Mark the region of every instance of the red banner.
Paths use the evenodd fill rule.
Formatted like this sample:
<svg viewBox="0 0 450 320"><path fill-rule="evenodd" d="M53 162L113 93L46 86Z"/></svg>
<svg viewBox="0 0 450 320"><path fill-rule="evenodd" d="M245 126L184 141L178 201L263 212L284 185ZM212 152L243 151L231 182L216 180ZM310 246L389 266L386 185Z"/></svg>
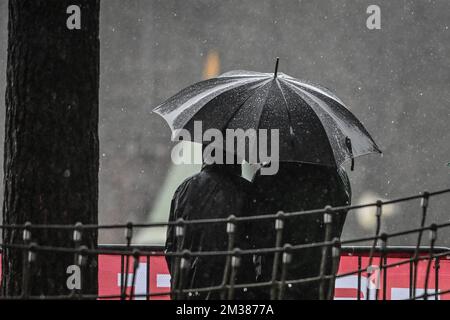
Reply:
<svg viewBox="0 0 450 320"><path fill-rule="evenodd" d="M410 273L411 267L409 262L380 270L379 265L379 257L374 257L370 269L371 273L361 272L359 277L357 273L348 274L367 267L369 260L367 253L350 254L344 253L341 260L338 274L343 276L336 278L335 300L355 300L359 296L361 300L365 300L368 293L370 299L378 298L380 301L384 298L391 300L408 299L410 295ZM150 294L149 299L170 299L166 293L170 290L170 277L164 257L160 256L144 257L140 257L140 262L134 277L134 293L137 299L147 299L146 295ZM99 255L99 293L100 299L111 299L111 296L119 296L121 292L121 284L126 282L127 293L131 292L133 281L133 259L130 257L128 272L125 271L125 257L111 255ZM439 267L438 272L436 276L436 264L433 259L430 269L427 294L436 294L436 284L439 292L450 290L450 255L439 258ZM427 260L423 260L418 263L417 275L416 296L424 294L427 264ZM387 256L385 264L396 264L411 258L411 253L396 252ZM438 295L439 300L450 300L450 293ZM1 259L0 261L0 275L1 273ZM435 299L434 295L428 299Z"/></svg>

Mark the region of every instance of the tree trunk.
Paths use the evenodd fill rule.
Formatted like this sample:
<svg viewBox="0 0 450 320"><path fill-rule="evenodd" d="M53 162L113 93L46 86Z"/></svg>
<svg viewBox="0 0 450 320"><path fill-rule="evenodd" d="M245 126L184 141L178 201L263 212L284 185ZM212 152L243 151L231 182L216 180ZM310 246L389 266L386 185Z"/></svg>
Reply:
<svg viewBox="0 0 450 320"><path fill-rule="evenodd" d="M3 225L22 224L28 221L34 224L98 224L98 101L99 77L99 0L9 0L9 22L4 159L4 184ZM36 261L30 265L31 270L24 273L24 251L10 247L4 249L2 286L4 294L10 296L60 295L70 293L66 283L70 274L66 273L68 266L74 264L74 254L36 251ZM32 229L30 241L42 245L73 248L72 230ZM97 257L90 256L82 269L81 284L81 293L97 294ZM66 11L70 5L77 5L81 10L81 29L69 30L66 23L71 14ZM23 244L22 230L8 229L3 231L3 243L7 246L13 244ZM97 230L82 232L82 244L92 248L97 247ZM23 288L27 282L29 290Z"/></svg>

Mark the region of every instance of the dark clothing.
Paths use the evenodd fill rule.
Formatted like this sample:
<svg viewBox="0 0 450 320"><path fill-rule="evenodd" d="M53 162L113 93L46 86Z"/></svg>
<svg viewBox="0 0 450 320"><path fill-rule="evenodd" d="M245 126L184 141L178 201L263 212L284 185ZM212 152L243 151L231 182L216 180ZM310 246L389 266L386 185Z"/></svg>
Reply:
<svg viewBox="0 0 450 320"><path fill-rule="evenodd" d="M207 165L197 174L185 180L177 189L172 199L169 221L175 221L180 218L187 220L214 218L226 218L230 215L241 216L245 208L250 182L240 177L240 169L238 172L235 166L229 165ZM169 226L167 233L166 250L170 252L181 251L186 249L192 252L204 251L226 251L228 244L228 236L226 232L226 223L187 225L183 244L178 243L175 234L175 226ZM222 281L226 256L213 256L211 257L193 257L188 272L183 277L183 288L197 288L221 285ZM214 291L206 293L199 293L189 298L193 299L220 299L220 292ZM175 258L167 257L167 261L172 278L175 273ZM237 232L242 231L237 224ZM239 246L238 238L235 246Z"/></svg>
<svg viewBox="0 0 450 320"><path fill-rule="evenodd" d="M290 212L324 208L326 205L339 206L349 205L351 201L350 183L346 174L343 170L329 167L296 163L281 163L277 175L264 176L257 173L253 182L254 188L252 214L274 214L279 211ZM324 241L325 231L323 220L323 214L313 214L286 218L284 225L282 245L286 243L297 245ZM322 249L318 247L294 251L292 255L292 261L287 269L286 280L291 280L319 276ZM276 242L275 237L274 220L264 220L252 223L250 228L252 237L250 240L256 248L267 248L274 247ZM294 284L290 287L286 287L283 299L319 299L319 281L303 284ZM270 281L272 276L273 254L256 257L258 273L258 281ZM346 215L346 212L333 215L331 240L341 235ZM260 299L270 299L270 286L262 289L254 290L254 295ZM331 273L331 248L326 261L326 273ZM281 269L281 262L277 278L280 279ZM323 292L328 292L328 285Z"/></svg>

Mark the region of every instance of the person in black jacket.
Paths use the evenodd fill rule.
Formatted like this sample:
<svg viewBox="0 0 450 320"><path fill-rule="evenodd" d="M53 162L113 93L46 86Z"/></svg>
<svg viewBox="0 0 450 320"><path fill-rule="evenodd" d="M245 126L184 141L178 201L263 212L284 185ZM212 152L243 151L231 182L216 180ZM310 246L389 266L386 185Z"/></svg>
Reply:
<svg viewBox="0 0 450 320"><path fill-rule="evenodd" d="M326 206L340 206L351 205L351 190L348 178L344 170L330 167L290 162L280 162L279 172L274 175L262 175L258 172L253 179L253 206L251 210L253 215L275 214L280 211L286 212L294 212L315 209L322 209ZM297 245L324 241L325 231L323 213L286 218L285 220L281 245L288 244ZM286 280L302 279L319 276L322 251L322 247L315 247L292 252L292 260L286 270ZM263 220L252 223L250 241L255 248L266 248L275 247L276 242L274 220ZM285 286L283 299L320 299L320 280L301 284L294 284ZM254 256L258 282L272 281L272 274L274 254ZM346 212L333 214L331 238L340 238L344 224ZM255 297L259 299L269 299L271 295L271 286L253 290ZM332 268L331 247L327 255L325 273L330 275ZM334 287L333 281L327 281L323 291L328 296L330 286ZM276 279L280 279L282 264L280 259Z"/></svg>
<svg viewBox="0 0 450 320"><path fill-rule="evenodd" d="M231 215L240 216L246 209L247 197L250 186L250 182L241 177L241 164L213 164L204 165L199 173L187 179L179 186L174 195L171 205L169 221L175 221L180 218L191 220L215 218L227 218ZM222 285L226 260L226 256L212 256L192 257L187 271L182 276L182 281L180 281L181 272L174 257L166 256L166 260L172 277L171 284L173 289L190 289ZM176 229L174 225L169 226L167 231L166 252L173 252L187 250L192 252L226 251L228 246L228 235L226 231L226 223L186 225L183 243L177 242ZM188 296L172 294L172 299L182 298L193 299L221 299L223 291L211 291L209 292L197 292ZM236 247L245 248L244 238L237 236L236 241ZM242 235L246 232L237 224L236 235Z"/></svg>

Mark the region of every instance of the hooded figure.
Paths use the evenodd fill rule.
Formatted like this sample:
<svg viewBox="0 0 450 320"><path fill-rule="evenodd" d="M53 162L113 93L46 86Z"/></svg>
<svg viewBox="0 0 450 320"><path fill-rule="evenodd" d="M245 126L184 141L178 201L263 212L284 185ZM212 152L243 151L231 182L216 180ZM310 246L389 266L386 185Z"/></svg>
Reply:
<svg viewBox="0 0 450 320"><path fill-rule="evenodd" d="M274 175L262 175L258 171L253 180L253 203L251 211L253 215L274 214L280 211L288 213L323 208L327 205L336 206L350 205L351 199L351 192L349 180L344 170L322 166L288 162L281 162L278 173ZM325 230L322 213L285 218L281 247L285 244L297 245L324 241L325 235ZM286 269L286 280L302 279L319 276L322 251L321 247L293 250L291 262ZM266 248L275 247L276 241L275 220L262 220L251 223L251 242L257 248ZM285 287L283 299L320 299L320 281L298 284L290 284ZM270 254L253 257L258 280L262 282L271 281L274 255ZM333 214L331 238L340 237L347 212ZM270 299L271 286L253 290L257 299ZM329 247L325 268L325 274L330 274L332 269L331 247ZM334 281L327 281L324 288L325 296L328 296L330 285L334 290ZM280 260L276 279L280 279L282 264Z"/></svg>
<svg viewBox="0 0 450 320"><path fill-rule="evenodd" d="M175 221L180 218L191 220L215 218L227 218L231 215L242 216L248 200L248 189L251 185L250 182L241 177L241 164L213 164L204 165L199 173L185 180L177 189L172 200L169 221ZM228 235L226 231L226 223L198 224L186 225L183 243L177 243L175 226L169 226L167 232L167 238L165 247L167 252L190 250L191 252L224 251L228 250ZM176 264L176 258L167 255L166 259L172 277L171 284L173 289L188 289L222 285L226 256L206 256L190 258L190 265L186 272L183 272L181 284L174 279L179 270ZM197 292L184 298L194 299L220 299L222 291L213 291L209 292ZM172 293L172 299L183 297ZM244 232L238 223L237 232ZM236 246L239 246L239 239L236 239Z"/></svg>

